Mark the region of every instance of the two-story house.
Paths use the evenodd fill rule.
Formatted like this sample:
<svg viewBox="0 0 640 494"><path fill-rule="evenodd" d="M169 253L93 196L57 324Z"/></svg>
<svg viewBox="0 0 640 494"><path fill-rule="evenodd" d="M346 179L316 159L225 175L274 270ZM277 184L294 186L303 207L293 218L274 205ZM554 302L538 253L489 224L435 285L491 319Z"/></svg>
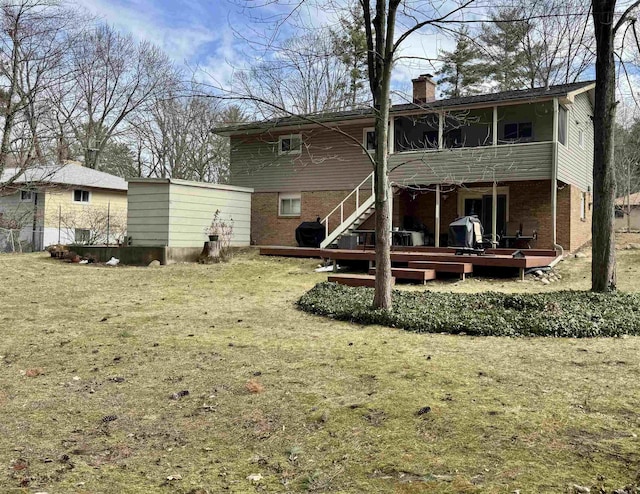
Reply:
<svg viewBox="0 0 640 494"><path fill-rule="evenodd" d="M423 231L425 245L446 246L448 225L458 217L475 213L480 218L487 233L507 237L531 235L537 237L532 247L573 251L590 240L593 149L593 81L530 89L437 100L435 83L429 74L413 79L413 103L393 105L390 115L390 178L393 194L393 228ZM294 231L301 221L313 221L319 216L326 227L327 237L323 246L331 244L345 231L373 227L372 165L368 155L375 145L373 110L364 109L327 114L283 118L228 127L216 131L231 139L231 184L253 188L251 234L253 243L261 245L295 245Z"/></svg>

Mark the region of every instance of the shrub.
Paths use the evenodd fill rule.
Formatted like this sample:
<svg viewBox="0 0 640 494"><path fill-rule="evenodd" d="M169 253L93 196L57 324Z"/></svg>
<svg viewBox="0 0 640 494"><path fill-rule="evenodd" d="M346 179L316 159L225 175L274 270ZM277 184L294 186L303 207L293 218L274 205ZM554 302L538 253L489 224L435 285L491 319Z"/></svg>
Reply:
<svg viewBox="0 0 640 494"><path fill-rule="evenodd" d="M604 294L576 291L562 291L547 293L508 294L492 292L470 294L454 293L393 291L393 310L387 311L372 309L373 289L349 287L333 283L320 283L300 298L296 305L304 311L337 319L364 324L378 324L417 332L465 334L481 336L527 336L582 337L640 335L640 295L625 293Z"/></svg>

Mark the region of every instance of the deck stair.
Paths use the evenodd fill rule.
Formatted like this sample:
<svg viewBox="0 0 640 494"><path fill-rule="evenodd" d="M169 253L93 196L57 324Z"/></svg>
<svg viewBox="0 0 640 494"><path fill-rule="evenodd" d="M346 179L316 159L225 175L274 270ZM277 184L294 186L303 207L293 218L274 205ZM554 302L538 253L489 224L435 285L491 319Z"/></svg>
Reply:
<svg viewBox="0 0 640 494"><path fill-rule="evenodd" d="M375 212L374 179L374 175L372 173L366 178L337 205L321 222L325 227L325 238L319 246L323 249L335 244L340 236L351 231L355 230ZM345 218L345 209L353 208L355 204L355 211ZM332 230L330 230L330 222L333 223L339 220L338 225ZM360 196L368 192L369 194L364 200Z"/></svg>
<svg viewBox="0 0 640 494"><path fill-rule="evenodd" d="M328 276L328 281L349 286L366 287L375 287L375 276L363 274L334 274ZM395 283L395 277L391 277L391 284L394 285Z"/></svg>
<svg viewBox="0 0 640 494"><path fill-rule="evenodd" d="M456 273L459 274L461 279L465 281L466 274L470 274L473 273L473 263L457 262L429 261L408 261L408 268L419 269L430 269L436 272Z"/></svg>
<svg viewBox="0 0 640 494"><path fill-rule="evenodd" d="M391 272L393 277L397 279L410 280L414 280L422 282L423 284L427 281L432 280L436 278L436 271L432 269L400 268L392 268ZM375 276L376 268L369 268L369 275Z"/></svg>

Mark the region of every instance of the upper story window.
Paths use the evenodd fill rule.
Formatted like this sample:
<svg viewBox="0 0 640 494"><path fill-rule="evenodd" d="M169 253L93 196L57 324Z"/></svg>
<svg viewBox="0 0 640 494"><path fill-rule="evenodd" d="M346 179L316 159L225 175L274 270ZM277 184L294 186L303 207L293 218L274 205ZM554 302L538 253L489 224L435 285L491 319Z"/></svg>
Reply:
<svg viewBox="0 0 640 494"><path fill-rule="evenodd" d="M89 203L90 201L90 192L85 190L83 190L77 189L73 191L73 201L79 203Z"/></svg>
<svg viewBox="0 0 640 494"><path fill-rule="evenodd" d="M567 127L568 119L568 112L564 107L560 107L558 115L558 141L562 144L566 146L567 144L567 135L568 131Z"/></svg>
<svg viewBox="0 0 640 494"><path fill-rule="evenodd" d="M509 123L504 125L504 139L511 141L530 141L533 137L533 131L532 122L519 122L517 123Z"/></svg>
<svg viewBox="0 0 640 494"><path fill-rule="evenodd" d="M279 216L300 216L301 212L301 194L297 193L289 193L287 194L279 194Z"/></svg>
<svg viewBox="0 0 640 494"><path fill-rule="evenodd" d="M424 147L428 149L437 149L439 146L438 139L439 141L439 132L436 130L423 131L423 137Z"/></svg>
<svg viewBox="0 0 640 494"><path fill-rule="evenodd" d="M302 150L302 138L300 134L293 134L291 135L285 135L279 136L278 145L278 155L287 155L300 154Z"/></svg>
<svg viewBox="0 0 640 494"><path fill-rule="evenodd" d="M580 148L584 149L584 133L583 129L579 129L578 132L578 144Z"/></svg>
<svg viewBox="0 0 640 494"><path fill-rule="evenodd" d="M21 202L33 202L33 195L34 195L32 191L28 191L22 190L20 194L20 198Z"/></svg>
<svg viewBox="0 0 640 494"><path fill-rule="evenodd" d="M364 128L363 131L363 145L367 152L374 152L376 148L377 144L377 140L376 135L375 128Z"/></svg>

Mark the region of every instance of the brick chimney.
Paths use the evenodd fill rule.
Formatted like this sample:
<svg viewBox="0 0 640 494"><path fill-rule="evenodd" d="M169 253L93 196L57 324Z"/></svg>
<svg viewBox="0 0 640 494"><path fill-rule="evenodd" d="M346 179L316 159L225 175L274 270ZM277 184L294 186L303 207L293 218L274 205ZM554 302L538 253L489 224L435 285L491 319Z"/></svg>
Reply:
<svg viewBox="0 0 640 494"><path fill-rule="evenodd" d="M413 101L417 104L421 104L436 101L435 93L437 85L431 74L421 74L418 78L412 79L413 87Z"/></svg>

